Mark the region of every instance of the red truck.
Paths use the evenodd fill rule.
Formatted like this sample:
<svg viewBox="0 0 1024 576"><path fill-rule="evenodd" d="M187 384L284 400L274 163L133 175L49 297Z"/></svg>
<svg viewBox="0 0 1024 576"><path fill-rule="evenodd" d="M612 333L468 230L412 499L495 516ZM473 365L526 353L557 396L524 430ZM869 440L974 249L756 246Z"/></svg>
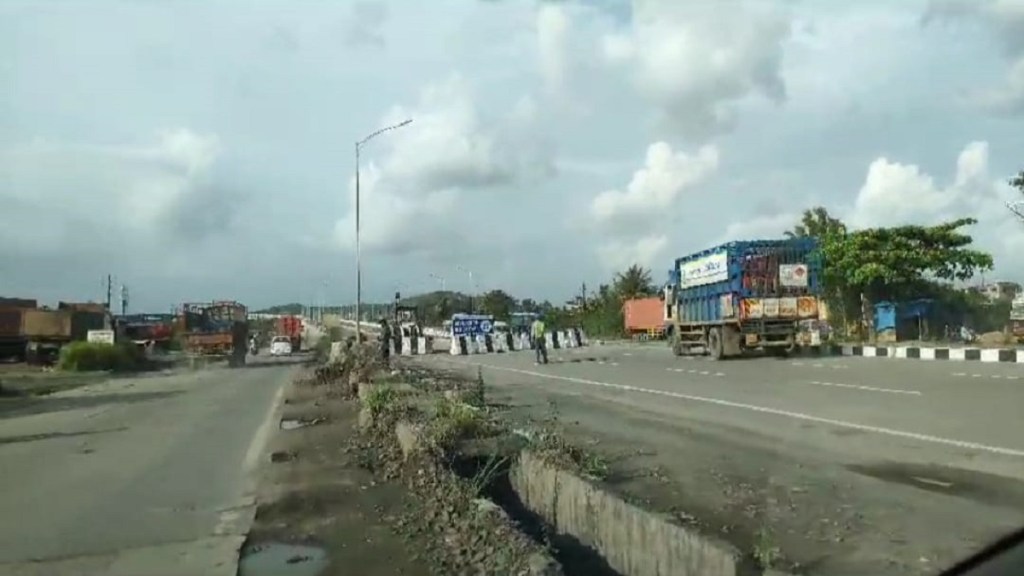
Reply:
<svg viewBox="0 0 1024 576"><path fill-rule="evenodd" d="M664 337L665 328L664 309L664 304L659 297L649 297L626 300L623 305L623 311L625 332L629 334L634 340L641 340L660 339Z"/></svg>
<svg viewBox="0 0 1024 576"><path fill-rule="evenodd" d="M295 353L301 350L303 327L302 319L297 316L282 316L277 319L276 326L276 334L280 336L287 336L291 342L291 348Z"/></svg>

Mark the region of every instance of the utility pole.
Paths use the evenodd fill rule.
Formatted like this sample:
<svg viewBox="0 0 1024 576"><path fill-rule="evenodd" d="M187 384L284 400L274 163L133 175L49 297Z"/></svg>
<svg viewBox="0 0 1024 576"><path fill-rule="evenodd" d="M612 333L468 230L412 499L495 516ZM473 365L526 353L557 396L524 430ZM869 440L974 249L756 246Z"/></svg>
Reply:
<svg viewBox="0 0 1024 576"><path fill-rule="evenodd" d="M360 177L359 168L361 147L375 137L386 132L411 124L412 119L408 119L400 123L382 128L372 133L361 140L355 143L355 237L356 259L356 281L357 285L356 296L356 342L360 345L363 341L362 336L360 311L362 300L361 255L360 244Z"/></svg>
<svg viewBox="0 0 1024 576"><path fill-rule="evenodd" d="M120 287L120 293L121 315L124 316L127 310L129 293L128 294L128 289L123 283Z"/></svg>
<svg viewBox="0 0 1024 576"><path fill-rule="evenodd" d="M106 308L108 312L111 310L112 298L112 275L108 273L106 284Z"/></svg>
<svg viewBox="0 0 1024 576"><path fill-rule="evenodd" d="M583 311L586 312L587 310L587 287L585 282L583 282L581 288L581 294L582 298L581 305Z"/></svg>

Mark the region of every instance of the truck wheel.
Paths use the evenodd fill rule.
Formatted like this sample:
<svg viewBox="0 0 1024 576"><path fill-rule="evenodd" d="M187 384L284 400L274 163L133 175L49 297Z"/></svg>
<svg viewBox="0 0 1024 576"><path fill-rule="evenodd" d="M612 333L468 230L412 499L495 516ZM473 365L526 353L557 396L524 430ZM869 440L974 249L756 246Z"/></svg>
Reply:
<svg viewBox="0 0 1024 576"><path fill-rule="evenodd" d="M684 355L685 350L681 342L678 338L674 338L671 345L673 354L678 357Z"/></svg>
<svg viewBox="0 0 1024 576"><path fill-rule="evenodd" d="M708 348L708 353L713 360L719 360L723 359L723 343L720 328L715 327L710 329L707 336Z"/></svg>

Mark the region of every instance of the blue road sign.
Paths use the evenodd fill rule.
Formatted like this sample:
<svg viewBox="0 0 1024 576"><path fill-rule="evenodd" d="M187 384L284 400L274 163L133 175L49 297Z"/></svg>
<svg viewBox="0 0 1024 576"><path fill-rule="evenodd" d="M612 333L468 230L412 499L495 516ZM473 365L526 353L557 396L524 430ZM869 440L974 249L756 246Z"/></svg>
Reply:
<svg viewBox="0 0 1024 576"><path fill-rule="evenodd" d="M477 315L462 314L453 316L452 321L452 334L455 336L473 336L491 334L493 327L493 317L488 315Z"/></svg>

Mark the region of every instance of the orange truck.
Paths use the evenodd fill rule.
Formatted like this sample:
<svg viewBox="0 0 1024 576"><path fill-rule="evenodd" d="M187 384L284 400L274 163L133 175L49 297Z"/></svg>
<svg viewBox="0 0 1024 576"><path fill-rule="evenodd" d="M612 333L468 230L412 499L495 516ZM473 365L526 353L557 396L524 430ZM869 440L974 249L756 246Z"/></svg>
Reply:
<svg viewBox="0 0 1024 576"><path fill-rule="evenodd" d="M303 326L302 319L297 316L282 316L277 318L276 327L276 332L278 336L283 336L288 337L291 343L291 347L294 352L300 352L302 341Z"/></svg>
<svg viewBox="0 0 1024 576"><path fill-rule="evenodd" d="M626 300L623 305L623 312L625 332L635 340L655 340L663 338L665 333L664 303L660 297L651 297Z"/></svg>

